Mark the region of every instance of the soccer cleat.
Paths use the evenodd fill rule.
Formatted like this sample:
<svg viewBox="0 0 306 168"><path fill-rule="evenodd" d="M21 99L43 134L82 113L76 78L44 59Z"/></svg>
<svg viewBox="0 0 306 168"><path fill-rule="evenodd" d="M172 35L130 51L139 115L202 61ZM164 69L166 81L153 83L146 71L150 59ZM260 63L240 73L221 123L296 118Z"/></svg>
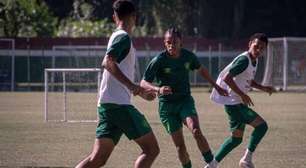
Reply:
<svg viewBox="0 0 306 168"><path fill-rule="evenodd" d="M218 168L218 162L215 160L212 161L203 168Z"/></svg>
<svg viewBox="0 0 306 168"><path fill-rule="evenodd" d="M247 160L244 158L242 158L239 163L239 167L242 168L255 168L255 167L251 160Z"/></svg>

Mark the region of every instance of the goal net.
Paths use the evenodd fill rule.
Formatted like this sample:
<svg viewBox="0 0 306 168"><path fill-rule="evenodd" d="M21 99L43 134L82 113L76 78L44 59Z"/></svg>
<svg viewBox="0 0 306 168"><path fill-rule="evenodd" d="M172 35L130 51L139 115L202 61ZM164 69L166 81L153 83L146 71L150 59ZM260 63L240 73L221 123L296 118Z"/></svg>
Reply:
<svg viewBox="0 0 306 168"><path fill-rule="evenodd" d="M262 83L265 85L272 85L280 89L285 90L306 90L306 38L288 38L270 38L267 51L267 55L265 69L264 77Z"/></svg>
<svg viewBox="0 0 306 168"><path fill-rule="evenodd" d="M67 122L93 122L97 121L97 115L96 111L97 107L97 97L101 75L101 69L92 68L80 69L45 69L44 75L45 79L45 103L44 114L46 122L50 121Z"/></svg>

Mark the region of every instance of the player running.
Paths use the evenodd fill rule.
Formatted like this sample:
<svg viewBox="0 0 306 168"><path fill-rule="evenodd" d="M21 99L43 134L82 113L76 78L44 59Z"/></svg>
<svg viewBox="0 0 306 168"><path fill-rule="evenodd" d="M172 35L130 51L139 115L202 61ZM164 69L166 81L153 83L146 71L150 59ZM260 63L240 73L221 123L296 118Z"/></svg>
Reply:
<svg viewBox="0 0 306 168"><path fill-rule="evenodd" d="M255 82L254 79L258 63L258 57L260 57L268 44L268 40L265 34L257 33L252 35L249 42L249 49L238 56L227 66L221 72L217 80L217 84L228 91L229 96L220 95L216 90L213 90L211 94L211 99L215 102L224 105L225 111L228 115L230 128L231 132L231 136L227 138L216 153L215 158L207 168L216 168L219 162L229 153L242 142L244 130L246 124L251 125L254 129L251 135L249 143L244 155L239 162L239 166L243 168L252 168L255 166L252 162L252 156L257 146L264 136L268 129L266 121L259 115L249 107L254 105L251 99L247 94L252 87L267 92L271 95L276 90L270 86L263 86Z"/></svg>
<svg viewBox="0 0 306 168"><path fill-rule="evenodd" d="M146 90L133 82L135 67L135 50L131 40L130 35L135 24L136 16L136 11L132 2L127 0L116 0L113 5L114 14L113 17L117 26L117 28L110 38L108 45L106 54L103 60L102 65L105 69L103 73L99 95L98 111L99 115L99 121L96 130L96 138L92 153L88 156L75 167L80 168L94 168L104 166L123 133L130 139L134 140L140 147L142 151L138 158L136 160L134 166L136 168L149 168L159 153L159 149L157 141L146 119L131 103L131 93L138 95L148 100L154 99L156 95L155 92ZM126 165L125 165L122 167L131 167Z"/></svg>
<svg viewBox="0 0 306 168"><path fill-rule="evenodd" d="M140 85L144 87L159 92L159 113L161 121L167 131L171 136L178 153L178 156L183 168L191 168L192 166L190 158L185 145L182 127L183 122L191 132L204 159L208 164L214 159L208 143L201 131L199 123L198 117L193 98L190 91L189 74L190 71L197 70L203 78L207 79L221 95L227 95L226 91L216 84L210 76L207 70L200 63L195 54L183 48L182 47L182 38L180 32L175 28L169 28L164 35L164 43L166 50L162 52L153 59L151 61L147 67ZM153 84L154 79L156 79L157 85Z"/></svg>

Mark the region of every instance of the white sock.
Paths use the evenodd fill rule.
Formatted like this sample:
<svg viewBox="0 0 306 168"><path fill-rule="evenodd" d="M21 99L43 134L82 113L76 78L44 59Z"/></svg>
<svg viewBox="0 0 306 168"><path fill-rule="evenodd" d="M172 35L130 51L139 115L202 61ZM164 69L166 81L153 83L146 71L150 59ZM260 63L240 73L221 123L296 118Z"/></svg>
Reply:
<svg viewBox="0 0 306 168"><path fill-rule="evenodd" d="M210 164L217 165L218 165L218 163L215 159L213 160L212 160Z"/></svg>
<svg viewBox="0 0 306 168"><path fill-rule="evenodd" d="M246 150L244 156L242 157L244 160L251 161L252 159L252 152L247 149Z"/></svg>

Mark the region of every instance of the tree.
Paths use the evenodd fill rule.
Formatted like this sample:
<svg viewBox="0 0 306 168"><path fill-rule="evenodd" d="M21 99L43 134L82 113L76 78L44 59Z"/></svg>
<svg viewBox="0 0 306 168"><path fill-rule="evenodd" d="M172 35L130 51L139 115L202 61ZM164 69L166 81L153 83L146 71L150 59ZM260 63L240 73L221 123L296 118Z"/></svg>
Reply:
<svg viewBox="0 0 306 168"><path fill-rule="evenodd" d="M89 3L84 0L74 0L73 5L73 9L72 16L66 18L62 20L60 25L56 34L56 36L61 37L94 37L109 36L115 27L113 23L111 22L106 18L102 19L98 19L94 16L93 12L95 11L95 6L90 3Z"/></svg>
<svg viewBox="0 0 306 168"><path fill-rule="evenodd" d="M107 19L103 19L103 20L92 21L86 20L82 20L78 21L74 20L67 20L63 21L58 30L56 34L56 36L61 37L101 37L110 36L111 32L114 30L115 26L113 23L109 23Z"/></svg>
<svg viewBox="0 0 306 168"><path fill-rule="evenodd" d="M50 12L46 5L43 1L33 0L3 0L0 4L0 21L3 34L2 36L10 37L25 36L29 37L38 36L53 36L55 31L57 20Z"/></svg>

